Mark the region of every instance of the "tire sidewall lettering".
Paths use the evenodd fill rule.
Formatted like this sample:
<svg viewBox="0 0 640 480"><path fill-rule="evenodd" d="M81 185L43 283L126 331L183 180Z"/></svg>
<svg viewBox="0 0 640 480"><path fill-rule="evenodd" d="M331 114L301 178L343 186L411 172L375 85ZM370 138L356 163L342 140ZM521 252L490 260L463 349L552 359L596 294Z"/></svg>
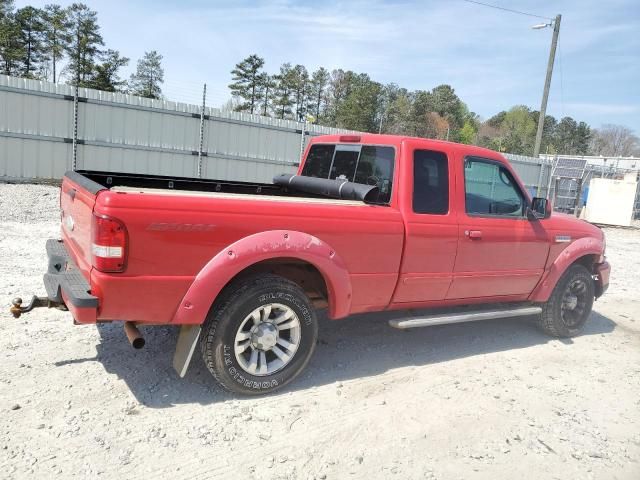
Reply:
<svg viewBox="0 0 640 480"><path fill-rule="evenodd" d="M283 301L290 303L302 314L302 321L309 327L312 323L312 316L310 311L304 304L300 303L296 297L288 293L282 292L278 292L274 293L260 294L257 300L260 304L271 303L277 303Z"/></svg>
<svg viewBox="0 0 640 480"><path fill-rule="evenodd" d="M239 384L245 387L255 389L257 390L273 388L278 386L279 382L275 379L257 381L247 378L234 366L234 362L231 357L232 347L225 344L223 347L223 351L224 363L230 376Z"/></svg>

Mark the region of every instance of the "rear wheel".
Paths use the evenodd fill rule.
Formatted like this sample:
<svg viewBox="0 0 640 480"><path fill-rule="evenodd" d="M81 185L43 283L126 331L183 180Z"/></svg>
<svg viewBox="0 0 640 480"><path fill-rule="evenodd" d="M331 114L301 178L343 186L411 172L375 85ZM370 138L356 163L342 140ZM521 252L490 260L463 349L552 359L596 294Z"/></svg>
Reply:
<svg viewBox="0 0 640 480"><path fill-rule="evenodd" d="M298 285L282 277L274 275L262 275L245 279L230 286L221 302L210 314L204 326L201 347L206 366L223 387L235 393L253 395L271 392L282 387L294 379L307 364L314 350L318 330L315 312L306 295Z"/></svg>
<svg viewBox="0 0 640 480"><path fill-rule="evenodd" d="M549 299L543 306L543 311L540 318L539 324L543 331L553 336L560 337L571 337L580 333L592 309L595 293L594 283L590 272L583 265L575 264L568 268L558 282Z"/></svg>

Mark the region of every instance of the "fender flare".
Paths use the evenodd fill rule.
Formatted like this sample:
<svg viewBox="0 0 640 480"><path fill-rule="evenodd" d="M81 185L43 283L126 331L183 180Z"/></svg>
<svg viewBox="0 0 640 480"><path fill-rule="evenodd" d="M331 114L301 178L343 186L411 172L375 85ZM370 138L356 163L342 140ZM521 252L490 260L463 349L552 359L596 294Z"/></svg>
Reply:
<svg viewBox="0 0 640 480"><path fill-rule="evenodd" d="M308 262L319 270L327 286L330 318L340 318L348 315L351 307L352 288L349 274L345 264L332 247L314 236L297 231L273 230L254 234L243 238L223 249L210 260L198 274L180 303L172 319L171 324L191 325L202 324L206 318L212 304L229 281L245 269L259 262L276 258L291 258Z"/></svg>
<svg viewBox="0 0 640 480"><path fill-rule="evenodd" d="M592 237L583 237L573 242L561 252L550 267L546 269L541 280L531 294L529 300L535 302L546 302L549 298L554 288L562 275L577 259L586 255L602 255L603 245L603 241Z"/></svg>

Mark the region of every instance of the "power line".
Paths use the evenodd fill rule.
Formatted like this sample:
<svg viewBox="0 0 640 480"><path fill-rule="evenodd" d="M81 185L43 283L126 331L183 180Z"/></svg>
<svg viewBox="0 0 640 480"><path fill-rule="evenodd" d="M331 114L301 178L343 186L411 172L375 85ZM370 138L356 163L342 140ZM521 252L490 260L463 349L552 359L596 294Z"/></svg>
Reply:
<svg viewBox="0 0 640 480"><path fill-rule="evenodd" d="M462 1L496 9L505 11L522 15L543 19L550 20L554 20L551 18L533 14L516 10L489 4L473 0L462 0Z"/></svg>

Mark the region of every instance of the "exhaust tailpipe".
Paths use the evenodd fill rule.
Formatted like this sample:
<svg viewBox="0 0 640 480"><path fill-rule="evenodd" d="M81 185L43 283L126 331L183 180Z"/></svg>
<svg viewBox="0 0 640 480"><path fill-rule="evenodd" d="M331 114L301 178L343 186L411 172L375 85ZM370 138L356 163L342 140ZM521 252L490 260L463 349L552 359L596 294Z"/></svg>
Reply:
<svg viewBox="0 0 640 480"><path fill-rule="evenodd" d="M130 343L134 349L140 349L144 347L145 341L141 333L138 329L134 322L124 322L124 330L128 339Z"/></svg>

